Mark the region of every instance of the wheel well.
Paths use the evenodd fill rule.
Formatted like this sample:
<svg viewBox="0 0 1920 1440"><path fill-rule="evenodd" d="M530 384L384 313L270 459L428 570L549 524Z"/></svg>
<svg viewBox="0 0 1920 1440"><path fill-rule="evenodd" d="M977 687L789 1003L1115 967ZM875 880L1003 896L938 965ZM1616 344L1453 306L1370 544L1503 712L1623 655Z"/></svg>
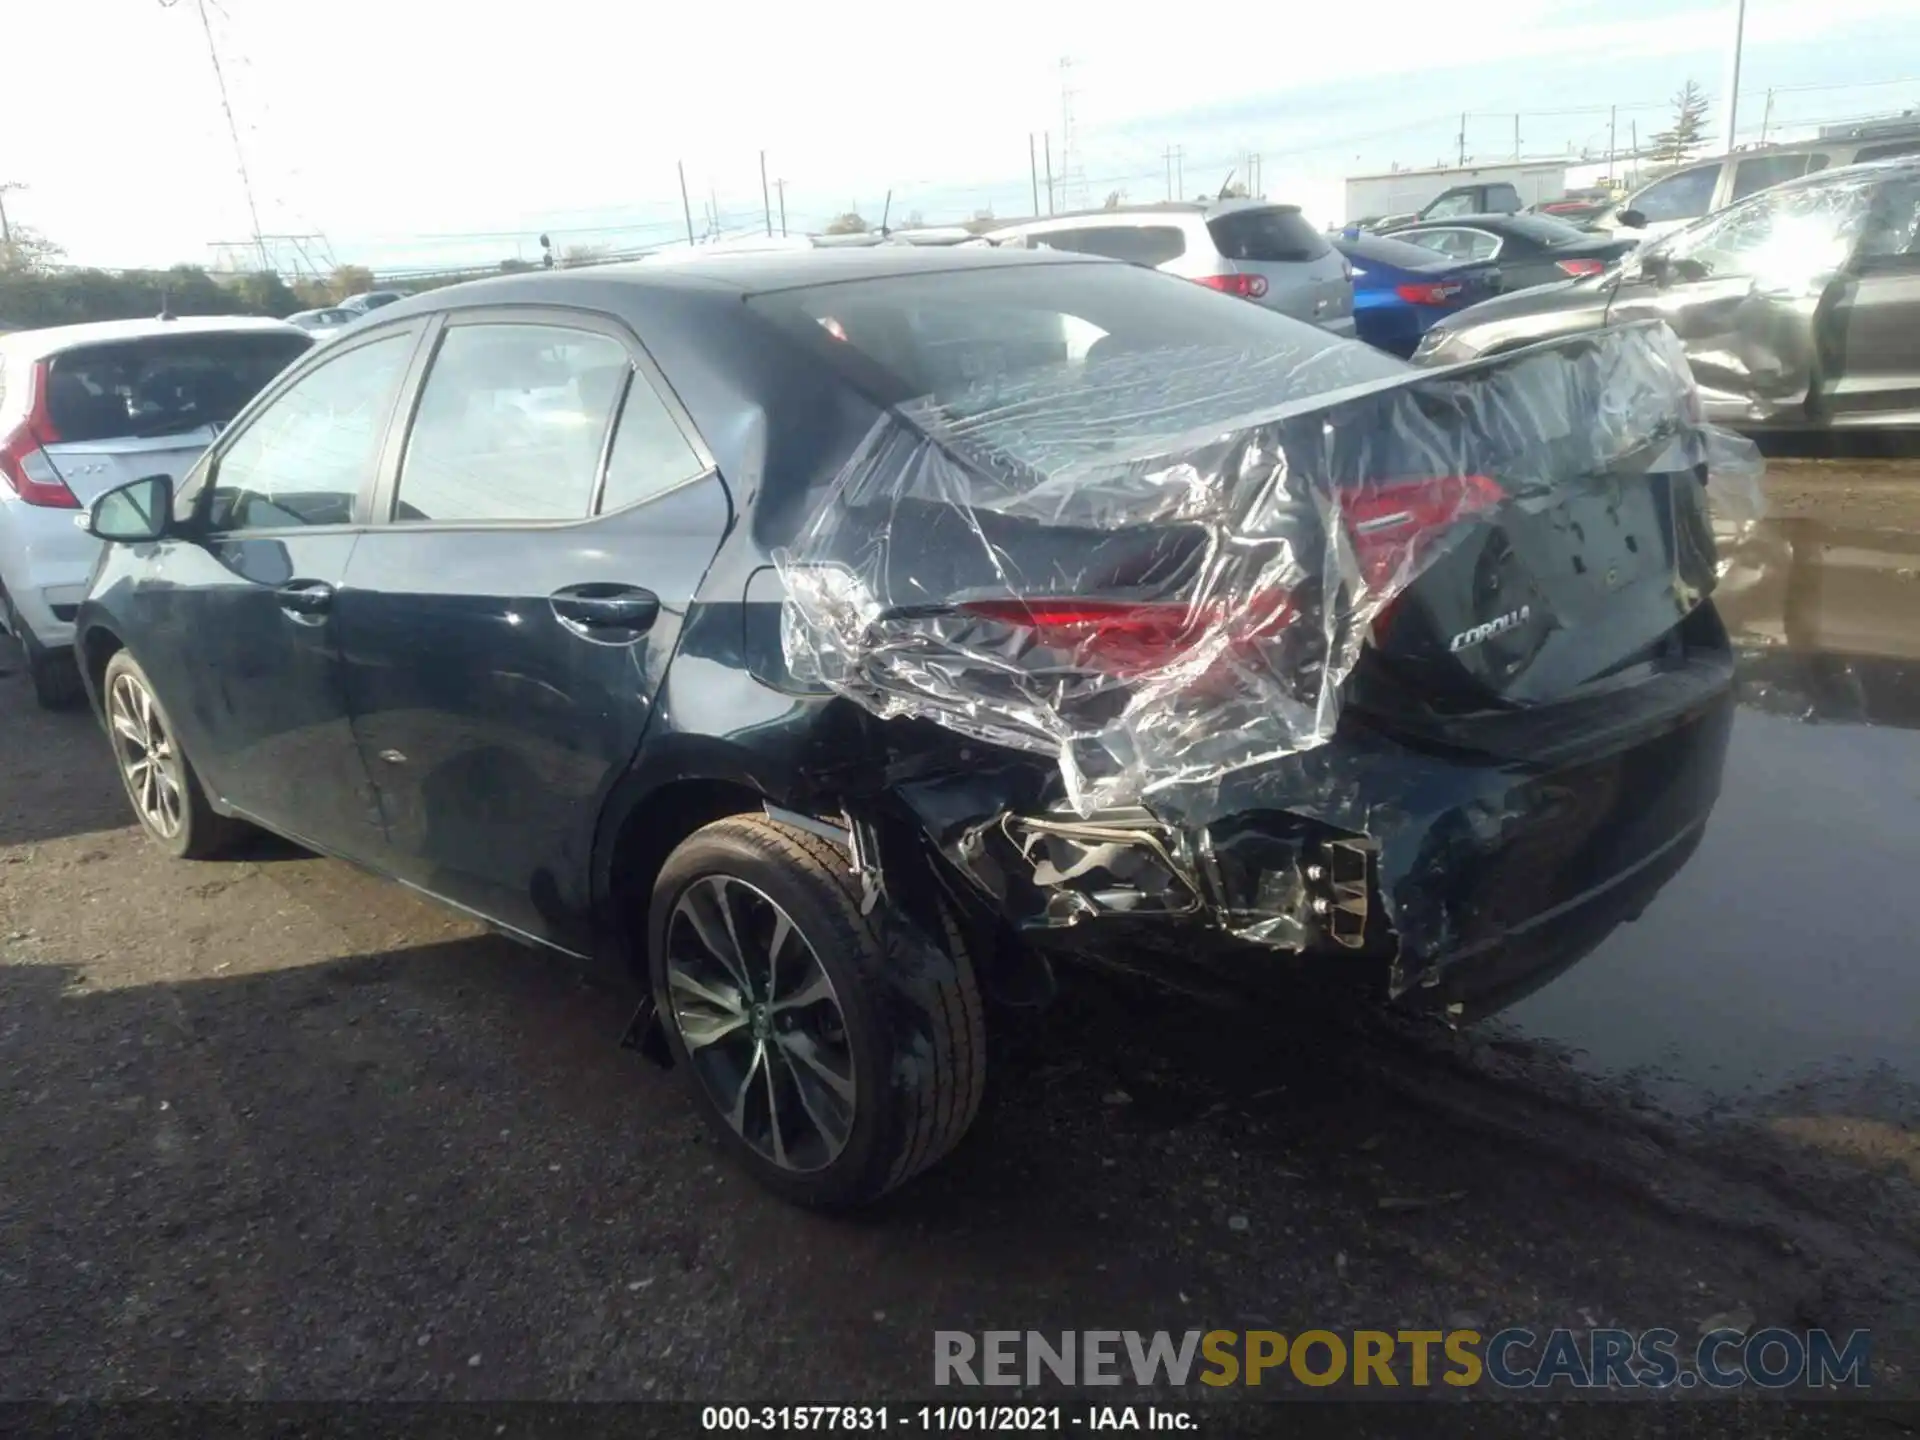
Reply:
<svg viewBox="0 0 1920 1440"><path fill-rule="evenodd" d="M644 982L646 916L654 881L674 849L697 830L729 815L762 812L765 797L749 786L720 781L685 780L668 783L632 809L615 838L609 863L610 901L627 962Z"/></svg>
<svg viewBox="0 0 1920 1440"><path fill-rule="evenodd" d="M118 637L104 627L96 626L87 630L80 639L79 650L85 673L91 684L93 692L98 697L105 669L115 653L124 648Z"/></svg>

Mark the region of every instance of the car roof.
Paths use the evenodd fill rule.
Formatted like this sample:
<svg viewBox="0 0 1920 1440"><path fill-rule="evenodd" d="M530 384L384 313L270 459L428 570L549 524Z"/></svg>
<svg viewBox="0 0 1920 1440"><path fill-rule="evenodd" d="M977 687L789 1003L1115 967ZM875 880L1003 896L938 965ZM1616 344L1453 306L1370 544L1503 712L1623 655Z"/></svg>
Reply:
<svg viewBox="0 0 1920 1440"><path fill-rule="evenodd" d="M1123 263L1069 253L952 246L883 246L725 253L689 257L672 264L649 263L643 260L485 278L409 297L379 311L382 324L446 308L500 303L579 304L587 291L612 285L633 287L637 291L700 291L748 295L901 275L972 271L1023 265Z"/></svg>
<svg viewBox="0 0 1920 1440"><path fill-rule="evenodd" d="M170 319L150 318L94 322L16 331L0 336L0 341L12 354L42 357L79 347L182 334L276 332L305 335L297 326L272 318L241 316L183 316Z"/></svg>
<svg viewBox="0 0 1920 1440"><path fill-rule="evenodd" d="M1300 206L1288 202L1262 199L1233 198L1207 201L1159 201L1071 211L1007 221L984 233L994 235L1065 221L1088 221L1125 222L1158 220L1164 221L1171 217L1190 217L1208 219L1239 212L1268 210L1299 212Z"/></svg>

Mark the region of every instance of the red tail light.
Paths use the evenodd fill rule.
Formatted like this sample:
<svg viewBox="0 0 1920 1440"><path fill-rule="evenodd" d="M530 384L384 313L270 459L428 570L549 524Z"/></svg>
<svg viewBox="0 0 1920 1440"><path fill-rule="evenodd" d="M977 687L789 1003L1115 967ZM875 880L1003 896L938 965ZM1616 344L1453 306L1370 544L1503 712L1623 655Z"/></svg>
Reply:
<svg viewBox="0 0 1920 1440"><path fill-rule="evenodd" d="M1231 647L1278 635L1294 619L1294 609L1286 592L1271 590L1234 605L1191 606L1183 602L1125 602L1066 599L1015 599L972 602L961 608L984 619L1031 629L1037 642L1049 648L1070 652L1080 663L1126 680L1177 664L1184 653L1223 633Z"/></svg>
<svg viewBox="0 0 1920 1440"><path fill-rule="evenodd" d="M1466 289L1465 283L1457 281L1441 281L1439 282L1411 283L1396 287L1396 292L1400 299L1410 304L1436 306L1447 304Z"/></svg>
<svg viewBox="0 0 1920 1440"><path fill-rule="evenodd" d="M1601 273L1606 267L1605 261L1594 258L1563 259L1556 262L1556 267L1570 277L1583 277Z"/></svg>
<svg viewBox="0 0 1920 1440"><path fill-rule="evenodd" d="M1245 299L1259 299L1268 293L1268 282L1261 275L1237 274L1213 275L1194 277L1199 284Z"/></svg>
<svg viewBox="0 0 1920 1440"><path fill-rule="evenodd" d="M62 479L43 447L57 442L60 438L47 407L48 366L45 360L36 363L28 374L31 399L29 413L17 427L0 439L0 477L25 504L44 508L81 509L80 503Z"/></svg>
<svg viewBox="0 0 1920 1440"><path fill-rule="evenodd" d="M1377 591L1390 585L1414 563L1420 547L1453 525L1503 502L1506 494L1495 480L1483 474L1375 483L1348 497L1343 504L1349 535L1366 586ZM1385 634L1400 596L1396 594L1378 613L1373 624L1376 634Z"/></svg>

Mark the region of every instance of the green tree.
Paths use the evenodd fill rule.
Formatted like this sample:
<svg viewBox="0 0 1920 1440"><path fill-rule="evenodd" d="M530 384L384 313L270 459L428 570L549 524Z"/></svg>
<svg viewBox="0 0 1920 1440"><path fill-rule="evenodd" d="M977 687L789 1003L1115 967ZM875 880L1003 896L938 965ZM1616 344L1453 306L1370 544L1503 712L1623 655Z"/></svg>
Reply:
<svg viewBox="0 0 1920 1440"><path fill-rule="evenodd" d="M1673 97L1674 117L1672 126L1649 137L1648 144L1649 157L1658 164L1671 166L1684 163L1707 141L1708 135L1705 124L1710 102L1697 83L1689 78L1682 91Z"/></svg>
<svg viewBox="0 0 1920 1440"><path fill-rule="evenodd" d="M376 282L373 272L364 266L344 265L335 269L329 279L328 286L331 301L335 303L352 295L365 292L374 288Z"/></svg>
<svg viewBox="0 0 1920 1440"><path fill-rule="evenodd" d="M825 228L825 233L831 235L862 234L870 232L873 226L855 211L849 211L831 220Z"/></svg>
<svg viewBox="0 0 1920 1440"><path fill-rule="evenodd" d="M0 273L43 273L54 268L64 255L63 250L32 227L15 224L9 227L10 240L0 244Z"/></svg>

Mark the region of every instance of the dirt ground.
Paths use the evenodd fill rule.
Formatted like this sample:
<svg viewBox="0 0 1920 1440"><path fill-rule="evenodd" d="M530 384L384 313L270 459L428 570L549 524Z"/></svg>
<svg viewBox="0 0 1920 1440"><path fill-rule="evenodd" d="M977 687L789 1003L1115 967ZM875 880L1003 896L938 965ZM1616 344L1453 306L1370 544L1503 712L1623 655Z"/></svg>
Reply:
<svg viewBox="0 0 1920 1440"><path fill-rule="evenodd" d="M1875 1397L1920 1395L1920 1145L1905 1098L1849 1149L1807 1144L1736 1116L1685 1120L1580 1076L1550 1049L1499 1035L1384 1021L1305 999L1288 1013L1225 1014L1087 979L1051 1012L1000 1028L988 1101L972 1137L945 1166L868 1216L834 1220L796 1212L762 1194L722 1162L674 1077L615 1047L632 1001L619 983L501 941L392 885L266 839L229 863L174 863L140 840L91 717L39 712L17 672L0 687L0 1398L865 1399L930 1393L934 1329L1672 1327L1688 1338L1718 1323L1874 1329ZM1786 459L1774 465L1774 503L1788 514L1842 506L1860 523L1920 529L1911 464ZM1863 1407L1842 1407L1820 1429L1885 1433Z"/></svg>

